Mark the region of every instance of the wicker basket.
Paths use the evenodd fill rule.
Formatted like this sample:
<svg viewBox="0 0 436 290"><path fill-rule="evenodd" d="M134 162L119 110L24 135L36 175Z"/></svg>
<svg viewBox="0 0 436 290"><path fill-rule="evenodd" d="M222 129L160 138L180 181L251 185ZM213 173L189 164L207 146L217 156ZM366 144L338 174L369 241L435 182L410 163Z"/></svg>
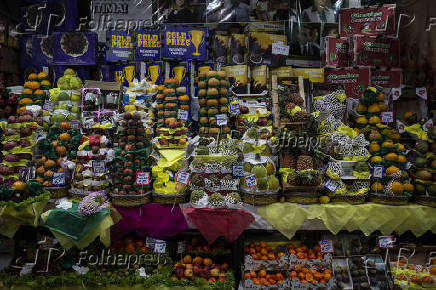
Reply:
<svg viewBox="0 0 436 290"><path fill-rule="evenodd" d="M331 202L343 202L356 205L364 203L366 198L369 195L365 194L361 194L357 195L335 195L331 200Z"/></svg>
<svg viewBox="0 0 436 290"><path fill-rule="evenodd" d="M160 204L170 205L175 204L185 203L187 198L187 196L186 192L185 192L178 194L160 194L153 191L152 196L153 194L153 201Z"/></svg>
<svg viewBox="0 0 436 290"><path fill-rule="evenodd" d="M319 198L320 194L319 193L315 191L316 192L287 192L283 193L286 202L296 203L303 204L312 204L319 203Z"/></svg>
<svg viewBox="0 0 436 290"><path fill-rule="evenodd" d="M395 196L382 194L370 193L369 195L369 199L371 202L389 205L406 205L408 202L409 197L407 196Z"/></svg>
<svg viewBox="0 0 436 290"><path fill-rule="evenodd" d="M423 196L417 195L413 197L412 200L413 201L418 204L431 207L436 207L436 196L429 196L421 195Z"/></svg>
<svg viewBox="0 0 436 290"><path fill-rule="evenodd" d="M50 192L51 199L52 198L60 198L68 196L70 186L68 185L69 186L55 187L44 187L44 189Z"/></svg>
<svg viewBox="0 0 436 290"><path fill-rule="evenodd" d="M256 192L248 192L243 190L242 192L242 196L243 202L256 206L257 205L266 205L271 204L277 202L278 198L279 191L275 192L265 192L260 193Z"/></svg>
<svg viewBox="0 0 436 290"><path fill-rule="evenodd" d="M140 195L119 195L111 193L110 196L111 196L112 204L122 207L133 207L142 205L151 202L151 192L147 192L147 193Z"/></svg>

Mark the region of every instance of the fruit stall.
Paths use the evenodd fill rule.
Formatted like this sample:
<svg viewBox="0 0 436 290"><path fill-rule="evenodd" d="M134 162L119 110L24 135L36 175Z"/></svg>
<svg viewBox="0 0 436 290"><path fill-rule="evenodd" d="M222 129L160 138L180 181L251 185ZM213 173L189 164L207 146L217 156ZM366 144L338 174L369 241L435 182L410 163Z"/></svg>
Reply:
<svg viewBox="0 0 436 290"><path fill-rule="evenodd" d="M434 44L415 35L416 23L402 24L400 15L420 15L431 8L398 1L365 0L353 1L136 1L53 0L47 1L19 1L15 4L0 4L0 11L14 11L0 23L0 289L290 289L301 290L318 289L371 290L394 289L436 289L436 128L434 124L434 69L429 61L435 48L420 48L420 43Z"/></svg>

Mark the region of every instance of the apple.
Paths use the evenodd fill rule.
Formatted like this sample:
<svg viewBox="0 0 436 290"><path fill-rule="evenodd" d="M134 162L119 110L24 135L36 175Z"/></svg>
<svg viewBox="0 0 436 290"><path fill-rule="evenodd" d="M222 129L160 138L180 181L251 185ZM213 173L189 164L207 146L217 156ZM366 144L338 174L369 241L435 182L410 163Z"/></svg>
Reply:
<svg viewBox="0 0 436 290"><path fill-rule="evenodd" d="M210 247L206 245L207 246L203 246L203 251L208 252L210 251Z"/></svg>
<svg viewBox="0 0 436 290"><path fill-rule="evenodd" d="M212 260L209 258L205 258L203 261L204 265L208 266L212 265Z"/></svg>
<svg viewBox="0 0 436 290"><path fill-rule="evenodd" d="M226 279L226 275L224 273L220 273L219 278L218 280L221 281L225 281Z"/></svg>
<svg viewBox="0 0 436 290"><path fill-rule="evenodd" d="M182 261L184 262L182 263L188 264L192 263L192 257L190 255L186 255L186 257L185 255Z"/></svg>
<svg viewBox="0 0 436 290"><path fill-rule="evenodd" d="M132 150L133 149L133 145L131 144L126 144L124 147L125 150L128 151Z"/></svg>
<svg viewBox="0 0 436 290"><path fill-rule="evenodd" d="M176 281L174 280L178 280L178 278L177 277L173 275L172 277L171 275L171 280Z"/></svg>

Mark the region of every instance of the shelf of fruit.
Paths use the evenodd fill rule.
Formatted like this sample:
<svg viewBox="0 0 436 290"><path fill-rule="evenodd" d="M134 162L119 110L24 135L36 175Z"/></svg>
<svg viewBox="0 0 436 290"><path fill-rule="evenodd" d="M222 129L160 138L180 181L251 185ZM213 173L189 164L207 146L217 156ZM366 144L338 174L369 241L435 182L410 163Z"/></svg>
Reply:
<svg viewBox="0 0 436 290"><path fill-rule="evenodd" d="M51 87L51 83L48 79L48 76L46 72L42 72L38 73L30 73L27 78L27 80L24 84L24 89L18 97L18 101L17 114L20 114L21 111L32 111L32 112L36 118L39 114L44 104L45 97Z"/></svg>
<svg viewBox="0 0 436 290"><path fill-rule="evenodd" d="M158 92L156 96L157 108L157 120L156 124L157 128L156 130L157 136L155 143L158 148L183 148L187 145L188 139L187 134L189 129L186 127L189 117L189 98L186 87L180 87L178 79L166 79L163 86L158 86Z"/></svg>
<svg viewBox="0 0 436 290"><path fill-rule="evenodd" d="M200 107L199 112L199 120L200 126L199 130L200 136L215 136L219 134L225 135L230 133L230 120L228 114L229 97L228 96L229 82L224 71L209 71L200 73L198 85L199 89L198 94L199 103ZM225 126L220 124L225 123Z"/></svg>

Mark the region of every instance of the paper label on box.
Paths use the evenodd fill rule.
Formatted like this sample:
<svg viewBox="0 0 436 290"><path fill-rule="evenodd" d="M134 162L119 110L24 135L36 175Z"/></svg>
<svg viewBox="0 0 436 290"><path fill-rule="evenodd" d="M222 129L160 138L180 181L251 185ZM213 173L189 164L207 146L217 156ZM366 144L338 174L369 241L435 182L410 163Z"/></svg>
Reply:
<svg viewBox="0 0 436 290"><path fill-rule="evenodd" d="M393 112L381 112L381 119L383 123L392 123L393 121Z"/></svg>
<svg viewBox="0 0 436 290"><path fill-rule="evenodd" d="M378 239L378 244L379 248L393 248L394 246L394 241L393 236L379 236Z"/></svg>
<svg viewBox="0 0 436 290"><path fill-rule="evenodd" d="M53 112L54 108L54 104L53 102L49 100L45 100L44 105L44 109L48 111L49 112Z"/></svg>
<svg viewBox="0 0 436 290"><path fill-rule="evenodd" d="M178 173L177 171L176 178L176 182L181 183L187 185L189 183L190 175L188 172L180 171Z"/></svg>
<svg viewBox="0 0 436 290"><path fill-rule="evenodd" d="M155 241L154 248L154 252L157 253L165 253L166 247L166 241L157 239Z"/></svg>
<svg viewBox="0 0 436 290"><path fill-rule="evenodd" d="M177 253L180 254L185 252L186 248L186 241L179 241L177 244Z"/></svg>
<svg viewBox="0 0 436 290"><path fill-rule="evenodd" d="M70 124L71 124L71 129L79 129L79 124L80 126L79 120L72 120Z"/></svg>
<svg viewBox="0 0 436 290"><path fill-rule="evenodd" d="M231 114L232 116L239 115L240 113L240 108L239 104L231 104L230 107Z"/></svg>
<svg viewBox="0 0 436 290"><path fill-rule="evenodd" d="M420 88L416 88L416 95L421 98L425 100L427 100L427 89L424 87Z"/></svg>
<svg viewBox="0 0 436 290"><path fill-rule="evenodd" d="M290 47L289 46L284 44L280 42L274 42L276 43L272 43L272 54L281 55L285 55L285 56L289 55L289 51Z"/></svg>
<svg viewBox="0 0 436 290"><path fill-rule="evenodd" d="M92 160L92 165L94 174L99 174L106 173L105 161Z"/></svg>
<svg viewBox="0 0 436 290"><path fill-rule="evenodd" d="M245 181L248 188L249 186L249 188L257 186L257 179L255 174L251 174L246 176L245 177Z"/></svg>
<svg viewBox="0 0 436 290"><path fill-rule="evenodd" d="M60 186L65 185L65 173L54 173L53 175L52 184L56 186Z"/></svg>
<svg viewBox="0 0 436 290"><path fill-rule="evenodd" d="M323 253L333 253L334 251L333 243L332 240L322 240L324 241L319 241L320 251Z"/></svg>
<svg viewBox="0 0 436 290"><path fill-rule="evenodd" d="M227 115L225 114L218 114L220 115L216 115L216 122L218 126L228 125L227 124Z"/></svg>
<svg viewBox="0 0 436 290"><path fill-rule="evenodd" d="M382 179L383 177L384 167L380 165L377 165L373 167L373 172L372 177L375 179Z"/></svg>
<svg viewBox="0 0 436 290"><path fill-rule="evenodd" d="M147 236L146 239L146 248L153 249L154 249L155 239L149 236Z"/></svg>
<svg viewBox="0 0 436 290"><path fill-rule="evenodd" d="M339 186L339 183L337 181L330 179L328 179L325 183L325 187L331 191L331 192L335 192Z"/></svg>
<svg viewBox="0 0 436 290"><path fill-rule="evenodd" d="M184 121L188 120L188 112L189 114L188 110L178 109L177 118L179 120L186 120Z"/></svg>
<svg viewBox="0 0 436 290"><path fill-rule="evenodd" d="M392 88L391 95L392 93L392 97L394 101L399 99L402 93L401 88Z"/></svg>
<svg viewBox="0 0 436 290"><path fill-rule="evenodd" d="M237 163L239 164L233 164L232 167L232 173L234 178L237 178L244 177L244 167L242 163Z"/></svg>
<svg viewBox="0 0 436 290"><path fill-rule="evenodd" d="M136 175L136 184L139 185L149 185L150 183L150 173L148 172L137 172Z"/></svg>

